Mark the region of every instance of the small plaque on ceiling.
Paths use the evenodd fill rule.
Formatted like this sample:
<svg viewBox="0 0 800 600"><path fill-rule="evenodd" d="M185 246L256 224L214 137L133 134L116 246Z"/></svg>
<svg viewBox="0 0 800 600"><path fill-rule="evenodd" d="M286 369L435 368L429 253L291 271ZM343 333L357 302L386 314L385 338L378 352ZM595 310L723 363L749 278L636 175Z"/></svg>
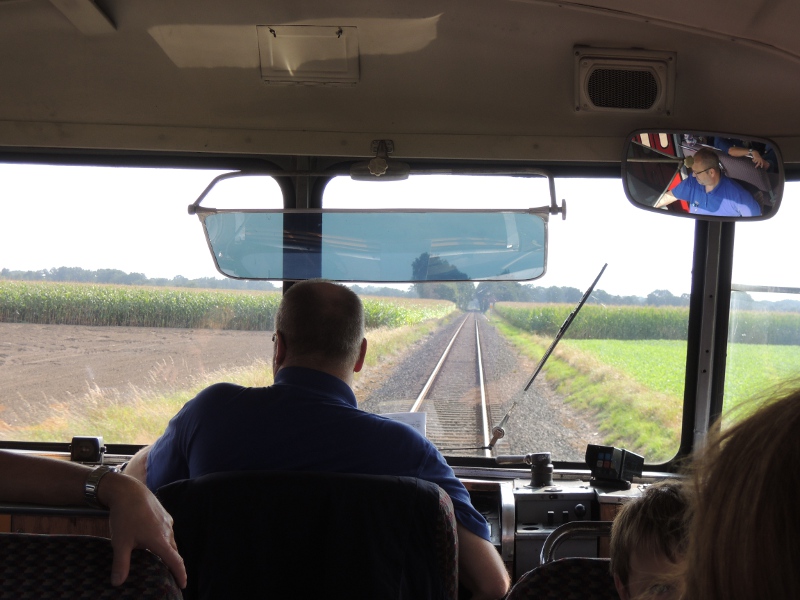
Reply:
<svg viewBox="0 0 800 600"><path fill-rule="evenodd" d="M316 84L340 85L357 83L359 79L359 47L356 27L296 25L286 25L276 26L265 25L257 27L262 79L269 83Z"/></svg>

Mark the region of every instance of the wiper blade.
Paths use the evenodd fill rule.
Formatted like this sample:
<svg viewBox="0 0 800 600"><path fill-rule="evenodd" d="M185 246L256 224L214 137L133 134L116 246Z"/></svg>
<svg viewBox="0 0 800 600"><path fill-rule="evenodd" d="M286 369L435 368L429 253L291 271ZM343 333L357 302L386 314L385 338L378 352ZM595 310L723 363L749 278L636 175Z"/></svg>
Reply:
<svg viewBox="0 0 800 600"><path fill-rule="evenodd" d="M605 263L596 278L585 292L577 305L567 317L557 333L553 341L537 365L530 379L522 391L527 392L560 340L563 336L586 301L590 296L599 280L603 274L608 264L609 263ZM517 401L515 401L504 416L498 425L492 429L492 439L486 448L491 450L499 439L503 438L505 434L505 426L513 409L517 406Z"/></svg>

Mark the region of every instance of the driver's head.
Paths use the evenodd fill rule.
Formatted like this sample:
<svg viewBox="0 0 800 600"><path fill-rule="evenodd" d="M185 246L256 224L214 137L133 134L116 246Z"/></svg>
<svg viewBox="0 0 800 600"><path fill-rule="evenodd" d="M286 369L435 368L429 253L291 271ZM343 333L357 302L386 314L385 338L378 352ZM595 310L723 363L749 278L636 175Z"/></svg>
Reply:
<svg viewBox="0 0 800 600"><path fill-rule="evenodd" d="M342 285L319 279L313 279L295 283L284 295L275 317L275 331L282 336L288 359L295 364L305 363L309 366L316 364L334 366L350 370L358 359L364 334L364 311L360 298L350 289Z"/></svg>
<svg viewBox="0 0 800 600"><path fill-rule="evenodd" d="M720 176L721 171L718 157L714 152L703 147L694 154L693 161L691 169L695 177L702 183L704 183L709 180L718 180Z"/></svg>

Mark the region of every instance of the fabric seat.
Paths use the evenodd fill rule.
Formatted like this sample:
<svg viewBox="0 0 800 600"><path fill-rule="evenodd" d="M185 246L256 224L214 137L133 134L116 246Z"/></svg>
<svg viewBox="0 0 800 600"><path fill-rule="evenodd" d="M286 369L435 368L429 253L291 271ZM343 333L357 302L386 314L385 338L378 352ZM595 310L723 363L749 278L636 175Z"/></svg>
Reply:
<svg viewBox="0 0 800 600"><path fill-rule="evenodd" d="M176 541L187 566L188 584L184 598L316 598L331 597L375 599L455 599L457 595L457 543L454 512L449 496L436 485L416 478L303 472L243 472L214 474L172 483L158 490L157 496L174 518Z"/></svg>
<svg viewBox="0 0 800 600"><path fill-rule="evenodd" d="M540 565L523 575L507 595L506 600L619 600L610 570L610 559L594 558L570 557L560 559Z"/></svg>
<svg viewBox="0 0 800 600"><path fill-rule="evenodd" d="M610 535L611 521L573 521L557 527L545 540L541 553L541 564L523 575L508 593L507 600L537 599L546 600L619 600L613 578L610 572L610 560L603 558L571 557L552 560L557 548L568 539L590 535L597 538Z"/></svg>
<svg viewBox="0 0 800 600"><path fill-rule="evenodd" d="M114 588L110 582L113 555L110 540L98 537L74 535L49 535L10 533L1 533L0 538L0 597L17 600L32 599L68 599L181 600L182 594L166 565L155 555L146 550L137 549L132 552L129 576L123 585Z"/></svg>

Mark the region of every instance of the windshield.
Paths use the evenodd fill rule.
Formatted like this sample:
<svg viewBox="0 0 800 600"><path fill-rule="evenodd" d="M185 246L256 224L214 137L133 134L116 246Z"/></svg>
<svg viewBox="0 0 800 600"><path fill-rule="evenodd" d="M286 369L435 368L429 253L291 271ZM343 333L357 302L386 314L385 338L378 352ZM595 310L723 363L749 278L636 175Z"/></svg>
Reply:
<svg viewBox="0 0 800 600"><path fill-rule="evenodd" d="M420 284L395 288L366 287L360 291L387 296L386 304L420 297L449 304L454 310L431 324L397 330L381 328L372 333L387 347L357 378L362 408L380 413L417 410L426 412L427 436L449 455L483 456L494 427L504 421L505 436L495 443L494 454L551 453L554 460L583 462L587 443L618 445L644 455L648 462L666 461L677 452L682 414L693 225L683 220L662 219L627 206L619 180L561 180L556 183L557 199L567 199L567 219L550 217L546 274L534 283ZM354 208L369 204L390 208L468 208L472 207L519 208L548 202L540 180L526 178L429 176L417 181L377 183L338 178L326 186L323 208ZM592 294L532 384L529 380L563 323L606 262L608 266ZM440 371L430 380L440 361Z"/></svg>
<svg viewBox="0 0 800 600"><path fill-rule="evenodd" d="M763 223L753 224L749 223L736 225L732 283L723 410L723 428L750 414L756 405L748 401L755 397L768 396L773 387L783 382L795 380L800 372L800 272L792 263L796 252L794 241L796 223L800 216L800 183L790 182L785 185L784 197L778 217Z"/></svg>
<svg viewBox="0 0 800 600"><path fill-rule="evenodd" d="M682 414L692 246L694 223L681 219L667 219L630 207L618 180L557 179L556 196L568 203L567 219L549 217L546 274L535 282L427 282L385 285L351 283L366 304L369 347L366 367L355 379L356 395L363 410L405 415L449 456L486 456L494 427L502 423L505 435L494 442L493 455L551 452L553 460L583 462L587 443L616 445L643 455L649 464L670 459L678 449ZM200 223L185 210L219 172L207 170L1 165L0 187L5 227L0 243L0 440L68 442L73 436L102 436L106 444L148 444L158 437L177 410L203 387L219 380L259 386L272 383L270 338L282 283L226 279L215 269ZM527 209L550 204L546 181L540 178L453 176L427 176L403 182L356 182L344 177L331 180L323 195L323 209ZM609 267L536 378L530 379L561 326L606 262ZM272 181L261 208L282 208L283 201L279 187Z"/></svg>

